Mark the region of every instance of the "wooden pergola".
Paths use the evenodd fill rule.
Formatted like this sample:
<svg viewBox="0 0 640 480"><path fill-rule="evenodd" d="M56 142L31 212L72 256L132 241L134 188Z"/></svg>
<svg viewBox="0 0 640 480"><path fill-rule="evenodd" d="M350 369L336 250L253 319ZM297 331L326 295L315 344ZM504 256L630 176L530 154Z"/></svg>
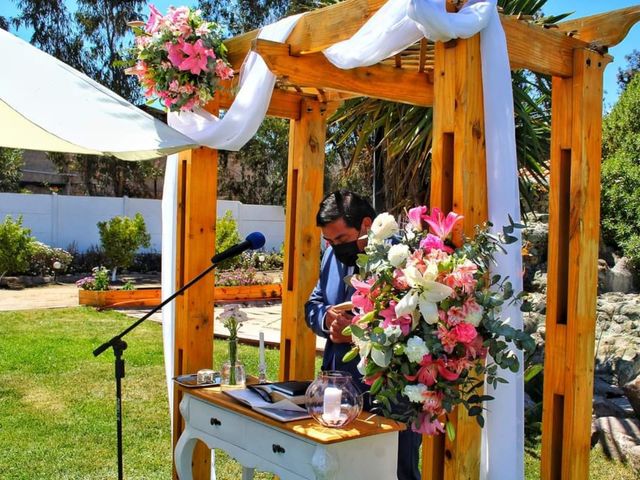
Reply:
<svg viewBox="0 0 640 480"><path fill-rule="evenodd" d="M280 370L280 379L314 377L315 336L304 322L304 304L318 277L320 233L315 224L315 212L323 194L323 176L327 117L347 98L362 96L424 106L433 106L433 139L430 204L465 215L464 232L472 235L474 226L487 219L483 101L479 37L434 44L425 40L375 66L342 70L331 65L320 50L352 36L386 1L382 0L350 0L305 14L284 44L256 39L257 30L227 40L229 60L237 71L249 50L258 52L278 78L267 115L290 119ZM548 285L541 478L546 479L588 479L592 401L599 219L603 68L611 61L606 49L620 42L640 17L640 6L566 22L551 30L515 17L502 16L512 69L527 69L552 76L552 125L549 218ZM218 155L216 150L201 148L181 153L179 162L177 288L208 266L214 251ZM208 277L179 298L176 310L175 376L211 366L213 349L213 276ZM423 441L423 479L478 479L480 460L480 430L474 419L469 420L464 410L453 414L457 432L454 443L441 436ZM194 478L209 478L210 454L202 443L194 455ZM178 439L183 426L178 405L181 399L179 390L174 397L174 440ZM227 109L234 99L221 94L210 110Z"/></svg>

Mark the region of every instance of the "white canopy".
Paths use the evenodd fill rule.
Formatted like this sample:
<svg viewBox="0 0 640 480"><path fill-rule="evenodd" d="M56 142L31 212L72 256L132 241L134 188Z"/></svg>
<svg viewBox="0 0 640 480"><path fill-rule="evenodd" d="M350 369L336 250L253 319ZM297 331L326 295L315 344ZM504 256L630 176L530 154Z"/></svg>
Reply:
<svg viewBox="0 0 640 480"><path fill-rule="evenodd" d="M5 147L98 155L112 155L124 160L142 160L166 155L196 146L194 141L134 106L124 99L71 67L0 28L0 59L5 67L0 75L0 146Z"/></svg>

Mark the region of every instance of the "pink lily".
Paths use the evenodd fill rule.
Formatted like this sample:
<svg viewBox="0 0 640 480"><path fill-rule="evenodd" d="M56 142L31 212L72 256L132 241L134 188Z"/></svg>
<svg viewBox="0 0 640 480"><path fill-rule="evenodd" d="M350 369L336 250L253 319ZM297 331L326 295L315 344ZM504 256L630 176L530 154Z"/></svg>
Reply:
<svg viewBox="0 0 640 480"><path fill-rule="evenodd" d="M412 208L408 212L408 219L412 226L414 230L419 231L423 230L422 218L427 214L427 210L426 206L420 206Z"/></svg>
<svg viewBox="0 0 640 480"><path fill-rule="evenodd" d="M463 219L463 215L459 215L454 212L449 212L445 218L443 214L439 208L435 207L431 211L431 215L425 215L421 217L431 228L434 234L444 240L448 238L456 224Z"/></svg>
<svg viewBox="0 0 640 480"><path fill-rule="evenodd" d="M168 57L172 65L178 68L186 58L185 53L183 50L185 44L183 40L179 39L177 44L170 42L165 42L165 47L168 53Z"/></svg>
<svg viewBox="0 0 640 480"><path fill-rule="evenodd" d="M185 43L182 50L187 56L179 66L179 69L184 71L188 70L193 74L198 75L203 71L207 71L207 60L209 56L214 56L213 51L210 49L205 48L201 39L199 39L193 44Z"/></svg>
<svg viewBox="0 0 640 480"><path fill-rule="evenodd" d="M452 253L453 251L450 247L446 246L441 238L430 233L426 237L422 239L419 245L420 248L425 250L426 253L429 253L433 250L440 250L444 251L448 253Z"/></svg>
<svg viewBox="0 0 640 480"><path fill-rule="evenodd" d="M150 34L154 34L158 29L163 20L163 17L161 13L153 4L149 4L150 14L147 23L145 27L145 31Z"/></svg>
<svg viewBox="0 0 640 480"><path fill-rule="evenodd" d="M429 435L434 435L437 433L444 433L444 427L442 423L437 418L432 420L432 416L427 413L421 413L418 420L417 425L412 423L412 429L414 432Z"/></svg>
<svg viewBox="0 0 640 480"><path fill-rule="evenodd" d="M384 329L389 326L395 325L399 326L403 335L407 335L410 333L412 325L412 320L411 316L407 315L397 318L395 311L395 306L398 302L391 301L386 309L379 312L379 315L383 317L384 319L381 325Z"/></svg>

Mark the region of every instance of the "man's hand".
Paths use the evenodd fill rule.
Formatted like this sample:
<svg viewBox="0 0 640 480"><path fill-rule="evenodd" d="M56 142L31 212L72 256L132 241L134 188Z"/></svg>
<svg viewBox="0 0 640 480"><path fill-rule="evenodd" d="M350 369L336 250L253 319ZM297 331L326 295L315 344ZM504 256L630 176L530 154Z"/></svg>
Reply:
<svg viewBox="0 0 640 480"><path fill-rule="evenodd" d="M351 325L352 315L343 311L334 310L334 307L330 307L326 312L325 323L329 331L330 339L335 343L351 343L352 339L351 336L346 336L342 334L342 331L346 326Z"/></svg>

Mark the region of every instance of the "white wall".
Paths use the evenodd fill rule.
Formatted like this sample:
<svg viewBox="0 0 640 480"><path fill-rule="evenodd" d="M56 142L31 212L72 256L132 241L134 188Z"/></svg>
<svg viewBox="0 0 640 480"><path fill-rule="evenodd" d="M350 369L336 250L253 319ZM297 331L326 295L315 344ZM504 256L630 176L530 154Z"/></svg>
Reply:
<svg viewBox="0 0 640 480"><path fill-rule="evenodd" d="M54 194L50 195L0 193L0 222L8 215L15 218L22 214L24 226L30 228L33 236L43 243L56 247L65 248L75 241L81 251L100 243L97 222L107 220L118 215L133 216L139 212L144 216L148 232L151 236L152 250L161 251L161 200L127 198L67 196ZM217 206L217 216L222 217L229 209L238 223L238 228L241 238L254 231L261 231L266 237L265 250L279 250L284 240L284 208L277 206L245 205L239 202L219 200Z"/></svg>

